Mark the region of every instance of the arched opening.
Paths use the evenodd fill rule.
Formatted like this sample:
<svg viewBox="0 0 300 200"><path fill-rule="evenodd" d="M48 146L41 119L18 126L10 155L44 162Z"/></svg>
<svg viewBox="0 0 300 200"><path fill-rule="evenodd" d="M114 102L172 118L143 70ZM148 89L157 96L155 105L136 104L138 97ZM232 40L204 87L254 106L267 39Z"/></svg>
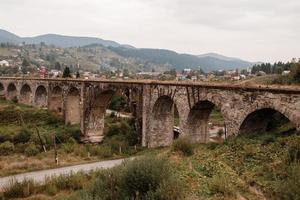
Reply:
<svg viewBox="0 0 300 200"><path fill-rule="evenodd" d="M45 87L41 85L37 87L35 94L35 102L38 107L46 107L47 105L47 91Z"/></svg>
<svg viewBox="0 0 300 200"><path fill-rule="evenodd" d="M2 83L0 83L0 96L2 99L5 95L5 89Z"/></svg>
<svg viewBox="0 0 300 200"><path fill-rule="evenodd" d="M80 122L80 93L78 89L74 87L72 87L69 91L67 96L66 107L66 114L65 112L66 123L75 124L79 124Z"/></svg>
<svg viewBox="0 0 300 200"><path fill-rule="evenodd" d="M30 86L28 84L24 84L21 89L20 92L20 97L19 99L20 103L21 103L29 105L33 102L31 102L32 96L32 92Z"/></svg>
<svg viewBox="0 0 300 200"><path fill-rule="evenodd" d="M110 100L108 103L106 110L105 122L104 129L104 133L106 137L106 141L113 140L117 141L126 148L125 146L133 146L139 144L141 141L141 135L138 135L138 129L139 123L137 114L137 104L139 96L137 91L131 90L127 88L122 90L119 90L112 95Z"/></svg>
<svg viewBox="0 0 300 200"><path fill-rule="evenodd" d="M60 114L62 113L63 100L62 93L62 88L58 86L57 86L53 88L50 94L49 105L49 109L56 112Z"/></svg>
<svg viewBox="0 0 300 200"><path fill-rule="evenodd" d="M174 119L173 134L173 140L175 140L179 138L182 132L181 128L180 127L180 121L179 114L176 104L174 104Z"/></svg>
<svg viewBox="0 0 300 200"><path fill-rule="evenodd" d="M274 109L270 108L264 108L255 111L251 113L245 118L240 127L239 133L246 133L248 134L253 133L253 134L257 133L280 132L287 132L292 131L296 129L294 124L284 115L278 111Z"/></svg>
<svg viewBox="0 0 300 200"><path fill-rule="evenodd" d="M157 100L154 105L152 112L151 128L150 133L150 142L149 146L152 147L165 146L169 146L172 142L174 138L174 113L175 105L172 99L168 96L162 96L157 99Z"/></svg>
<svg viewBox="0 0 300 200"><path fill-rule="evenodd" d="M16 84L10 83L7 88L7 97L9 100L13 100L17 98L17 89L15 85Z"/></svg>
<svg viewBox="0 0 300 200"><path fill-rule="evenodd" d="M190 111L188 117L186 127L186 132L188 136L192 138L193 141L198 142L205 143L211 141L218 141L223 140L223 135L220 133L223 132L224 134L224 121L220 111L215 105L215 104L209 101L205 100L206 101L200 101L195 104Z"/></svg>

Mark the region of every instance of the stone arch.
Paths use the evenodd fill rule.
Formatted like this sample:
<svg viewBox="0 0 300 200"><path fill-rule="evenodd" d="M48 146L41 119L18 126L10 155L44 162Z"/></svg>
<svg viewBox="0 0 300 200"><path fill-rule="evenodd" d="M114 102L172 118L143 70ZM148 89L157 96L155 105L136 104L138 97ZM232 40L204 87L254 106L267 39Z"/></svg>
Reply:
<svg viewBox="0 0 300 200"><path fill-rule="evenodd" d="M4 97L5 95L5 90L4 86L0 81L0 97Z"/></svg>
<svg viewBox="0 0 300 200"><path fill-rule="evenodd" d="M66 106L65 117L66 123L75 124L81 123L80 122L80 90L75 87L71 87L68 92L67 97L66 103L65 108Z"/></svg>
<svg viewBox="0 0 300 200"><path fill-rule="evenodd" d="M63 91L61 87L59 86L55 86L51 91L49 99L49 109L53 111L55 111L59 113L62 113L63 101Z"/></svg>
<svg viewBox="0 0 300 200"><path fill-rule="evenodd" d="M174 135L173 133L174 121L174 109L176 105L172 98L170 96L164 95L158 98L154 104L151 115L151 124L149 136L150 138L148 146L151 147L168 146L172 143Z"/></svg>
<svg viewBox="0 0 300 200"><path fill-rule="evenodd" d="M28 84L24 84L21 88L20 93L20 97L19 99L20 103L26 104L29 105L32 103L32 91L29 85Z"/></svg>
<svg viewBox="0 0 300 200"><path fill-rule="evenodd" d="M294 127L297 125L286 115L278 110L270 107L263 107L265 108L254 109L256 110L251 110L243 119L240 124L239 129L239 133L249 133L266 132L270 130L276 126L279 122L283 122L288 123L286 122L291 122Z"/></svg>
<svg viewBox="0 0 300 200"><path fill-rule="evenodd" d="M37 87L35 94L35 104L39 107L46 107L47 105L47 91L45 86L41 85Z"/></svg>
<svg viewBox="0 0 300 200"><path fill-rule="evenodd" d="M200 142L205 143L209 141L209 130L208 123L209 117L215 106L215 104L210 101L206 100L201 100L194 104L189 113L187 119L185 127L185 132L187 136L191 137L192 140L196 142Z"/></svg>
<svg viewBox="0 0 300 200"><path fill-rule="evenodd" d="M14 83L10 83L7 87L7 99L12 100L16 98L17 98L17 89Z"/></svg>
<svg viewBox="0 0 300 200"><path fill-rule="evenodd" d="M87 136L89 141L92 142L101 142L104 136L104 130L105 118L106 110L113 96L116 92L110 89L102 91L99 87L97 87L93 89L91 100L89 105L86 109L87 118L86 135Z"/></svg>

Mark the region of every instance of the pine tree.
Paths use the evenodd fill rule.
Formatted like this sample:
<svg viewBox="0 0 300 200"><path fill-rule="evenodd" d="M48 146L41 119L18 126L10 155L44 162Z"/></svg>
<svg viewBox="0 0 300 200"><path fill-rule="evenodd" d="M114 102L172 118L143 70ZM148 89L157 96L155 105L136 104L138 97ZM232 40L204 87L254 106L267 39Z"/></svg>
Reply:
<svg viewBox="0 0 300 200"><path fill-rule="evenodd" d="M76 76L76 78L80 78L80 75L79 71L77 71Z"/></svg>
<svg viewBox="0 0 300 200"><path fill-rule="evenodd" d="M61 77L66 78L71 77L70 67L69 69L69 67L65 67L64 71L63 72L63 76Z"/></svg>

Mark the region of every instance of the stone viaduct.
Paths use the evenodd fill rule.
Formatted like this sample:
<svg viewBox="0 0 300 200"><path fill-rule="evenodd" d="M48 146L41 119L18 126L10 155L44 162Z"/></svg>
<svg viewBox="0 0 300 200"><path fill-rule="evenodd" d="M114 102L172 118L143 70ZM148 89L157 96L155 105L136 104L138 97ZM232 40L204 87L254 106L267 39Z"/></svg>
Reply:
<svg viewBox="0 0 300 200"><path fill-rule="evenodd" d="M261 87L250 87L215 85L207 85L190 82L129 81L88 80L76 79L49 79L27 78L15 78L1 77L0 82L0 95L4 98L11 100L16 99L21 103L46 108L60 113L64 118L66 123L75 124L80 124L82 133L82 140L86 142L100 142L103 136L105 110L114 94L124 95L130 104L136 120L137 128L141 135L141 141L143 146L151 147L166 146L171 144L173 140L174 110L177 109L179 116L179 126L182 131L181 136L190 136L194 142L208 142L208 118L215 105L219 108L224 119L227 135L236 135L245 130L265 129L271 115L278 111L292 122L299 131L300 129L300 89L285 89Z"/></svg>

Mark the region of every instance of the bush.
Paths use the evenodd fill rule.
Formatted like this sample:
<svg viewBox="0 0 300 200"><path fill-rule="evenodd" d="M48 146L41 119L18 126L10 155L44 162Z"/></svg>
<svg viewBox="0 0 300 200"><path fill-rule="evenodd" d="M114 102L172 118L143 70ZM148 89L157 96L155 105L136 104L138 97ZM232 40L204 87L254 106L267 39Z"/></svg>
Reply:
<svg viewBox="0 0 300 200"><path fill-rule="evenodd" d="M97 146L93 148L92 147L92 151L91 153L98 156L98 157L103 158L108 158L112 156L113 155L111 147L107 145L101 145Z"/></svg>
<svg viewBox="0 0 300 200"><path fill-rule="evenodd" d="M8 141L13 141L12 134L13 136L13 134L9 132L5 129L1 129L0 132L0 143L2 143Z"/></svg>
<svg viewBox="0 0 300 200"><path fill-rule="evenodd" d="M80 141L81 135L81 131L79 126L71 125L64 127L57 131L56 134L56 135L58 139L57 143L63 143L67 142L70 138L74 138L76 141Z"/></svg>
<svg viewBox="0 0 300 200"><path fill-rule="evenodd" d="M51 195L55 194L55 191L68 190L77 190L81 189L85 186L86 182L86 176L89 176L80 172L78 173L72 173L65 175L55 176L57 177L46 178L45 185L44 185L46 192L50 194Z"/></svg>
<svg viewBox="0 0 300 200"><path fill-rule="evenodd" d="M88 188L70 197L70 199L86 200L99 199L115 200L132 199L149 199L174 200L183 199L183 190L176 176L167 160L151 156L147 157L137 158L133 161L130 161L121 166L106 170L99 171L93 184Z"/></svg>
<svg viewBox="0 0 300 200"><path fill-rule="evenodd" d="M277 191L280 198L280 199L285 200L300 199L300 189L299 191L300 185L300 163L298 162L294 162L296 163L292 163L290 167L288 169L288 174L287 178L282 180L279 182Z"/></svg>
<svg viewBox="0 0 300 200"><path fill-rule="evenodd" d="M178 139L173 142L173 146L172 147L173 151L178 152L180 152L187 156L189 156L193 154L194 147L189 138L180 138Z"/></svg>
<svg viewBox="0 0 300 200"><path fill-rule="evenodd" d="M112 136L120 134L120 127L116 125L111 125L108 130L106 134L107 137L112 137Z"/></svg>
<svg viewBox="0 0 300 200"><path fill-rule="evenodd" d="M300 144L299 140L295 139L295 140L289 142L288 144L288 148L289 162L291 162L300 161Z"/></svg>
<svg viewBox="0 0 300 200"><path fill-rule="evenodd" d="M30 139L32 134L31 131L25 128L21 129L19 133L16 136L15 134L14 141L16 143L27 143Z"/></svg>
<svg viewBox="0 0 300 200"><path fill-rule="evenodd" d="M8 155L14 152L15 146L14 148L14 144L8 141L7 142L1 143L0 146L0 155Z"/></svg>
<svg viewBox="0 0 300 200"><path fill-rule="evenodd" d="M9 199L14 198L23 198L28 197L33 194L35 193L35 185L33 181L34 180L26 180L26 179L21 182L13 181L10 182L9 186L5 187L3 196Z"/></svg>
<svg viewBox="0 0 300 200"><path fill-rule="evenodd" d="M29 156L27 157L38 155L36 154L40 153L40 150L35 146L37 145L31 144L26 148L25 147L25 151L24 152L26 156Z"/></svg>
<svg viewBox="0 0 300 200"><path fill-rule="evenodd" d="M229 181L231 180L230 177L223 174L220 175L216 176L218 175L213 176L209 184L209 188L212 193L214 194L218 194L218 193L223 195L224 196L228 197L232 197L236 194L236 190L235 186Z"/></svg>
<svg viewBox="0 0 300 200"><path fill-rule="evenodd" d="M123 196L120 192L120 185L122 173L122 168L120 167L115 167L115 168L99 171L97 175L96 179L92 184L90 188L89 188L85 191L75 195L76 197L75 199L81 200L96 199L105 199L109 200L122 199L121 197ZM74 199L72 196L69 200Z"/></svg>
<svg viewBox="0 0 300 200"><path fill-rule="evenodd" d="M127 197L131 197L138 198L138 196L143 198L144 197L151 193L156 193L159 187L164 183L170 184L169 181L172 176L171 168L167 160L149 156L149 157L140 158L128 163L123 173L123 176L121 182L121 187L123 192Z"/></svg>

